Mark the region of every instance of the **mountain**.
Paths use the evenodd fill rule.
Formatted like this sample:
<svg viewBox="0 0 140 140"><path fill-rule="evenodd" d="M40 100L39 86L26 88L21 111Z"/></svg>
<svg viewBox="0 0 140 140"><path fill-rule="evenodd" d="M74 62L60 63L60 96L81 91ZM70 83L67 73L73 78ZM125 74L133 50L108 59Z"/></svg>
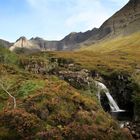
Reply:
<svg viewBox="0 0 140 140"><path fill-rule="evenodd" d="M110 18L100 27L99 32L96 36L93 36L87 41L80 46L82 46L81 50L100 51L105 52L117 50L133 51L133 48L135 48L139 49L140 44L139 40L140 32L140 1L138 0L130 0L126 6L125 6L119 11ZM93 43L97 38L98 40L98 42L97 43Z"/></svg>
<svg viewBox="0 0 140 140"><path fill-rule="evenodd" d="M31 38L30 41L35 44L42 50L48 50L53 51L58 50L58 49L60 42L61 41L48 41L43 39L39 37L35 37L37 38Z"/></svg>
<svg viewBox="0 0 140 140"><path fill-rule="evenodd" d="M97 36L92 36L91 38L96 40L97 39L101 39L105 37L111 36L126 35L136 32L138 30L140 30L140 1L138 0L130 0L122 9L113 15L113 16L103 23L103 25L99 28L98 32L99 33L95 35Z"/></svg>
<svg viewBox="0 0 140 140"><path fill-rule="evenodd" d="M9 42L4 40L0 39L0 45L5 47L8 48L13 44Z"/></svg>
<svg viewBox="0 0 140 140"><path fill-rule="evenodd" d="M87 40L91 35L96 34L97 29L95 27L92 31L88 31L84 33L81 32L77 33L71 33L68 35L63 39L59 41L48 41L43 39L39 37L32 38L29 40L28 41L26 37L21 37L15 42L13 46L10 47L10 50L13 51L17 49L17 48L24 49L22 48L30 49L30 50L34 48L43 51L47 50L48 51L56 51L67 50L71 50L75 49L76 46L80 43Z"/></svg>
<svg viewBox="0 0 140 140"><path fill-rule="evenodd" d="M39 51L40 49L40 47L36 44L31 41L26 39L26 37L22 36L24 37L20 37L9 49L12 51L21 51L21 50L25 52L28 52L29 50L33 52L34 51Z"/></svg>
<svg viewBox="0 0 140 140"><path fill-rule="evenodd" d="M14 47L12 46L10 50L14 50L12 49L16 47L22 48L20 47L33 48L33 46L39 48L40 50L59 51L72 50L79 49L83 44L87 46L88 45L96 43L106 39L111 39L118 36L126 36L136 32L140 30L140 1L138 0L130 0L122 9L117 12L111 17L102 24L100 28L94 28L91 30L84 32L78 32L80 33L73 32L68 35L61 40L59 41L48 41L38 37L34 38L31 38L31 39L27 41L31 43L25 43L25 45L21 45L21 43L15 43Z"/></svg>
<svg viewBox="0 0 140 140"><path fill-rule="evenodd" d="M31 41L35 44L37 44L40 48L42 50L48 50L53 51L58 50L56 51L67 50L74 50L77 46L78 48L78 44L80 44L80 43L85 41L90 37L96 34L98 30L97 28L92 29L94 30L90 30L88 31L83 33L81 32L78 33L74 32L71 33L61 40L59 41L48 41L38 37L34 38L31 38Z"/></svg>
<svg viewBox="0 0 140 140"><path fill-rule="evenodd" d="M140 1L138 0L130 0L122 9L117 12L111 17L102 24L100 28L95 32L97 33L93 35L88 38L85 42L80 42L83 44L87 44L85 45L97 43L107 39L112 39L118 36L122 36L123 37L139 31L140 31Z"/></svg>
<svg viewBox="0 0 140 140"><path fill-rule="evenodd" d="M112 39L118 36L125 36L129 35L138 31L140 31L140 1L138 0L130 0L122 9L117 12L102 24L100 28L94 28L93 30L82 33L81 32L79 33L70 34L63 39L64 45L65 43L65 49L63 46L62 50L72 50L80 48L84 44L88 45L89 44L95 44L109 38L110 39Z"/></svg>

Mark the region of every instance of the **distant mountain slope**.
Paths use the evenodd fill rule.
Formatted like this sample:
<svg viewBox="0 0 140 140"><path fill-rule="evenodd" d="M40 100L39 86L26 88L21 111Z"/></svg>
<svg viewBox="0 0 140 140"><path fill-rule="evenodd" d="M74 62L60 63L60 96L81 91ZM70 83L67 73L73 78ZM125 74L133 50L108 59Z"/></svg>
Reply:
<svg viewBox="0 0 140 140"><path fill-rule="evenodd" d="M118 51L116 50L121 51L123 51L128 52L137 50L135 51L139 53L140 53L140 32L136 32L138 33L134 33L130 35L122 37L122 36L114 38L115 39L105 40L104 41L94 44L90 45L87 47L83 46L80 50L88 50L96 52L107 52Z"/></svg>
<svg viewBox="0 0 140 140"><path fill-rule="evenodd" d="M77 33L72 33L68 35L62 40L60 41L62 46L61 46L60 50L70 50L79 49L82 45L83 44L91 44L99 42L105 39L117 37L115 36L126 36L136 32L140 30L140 1L138 0L130 0L125 6L111 17L106 21L105 21L99 29L95 28L86 32L82 33L83 32Z"/></svg>
<svg viewBox="0 0 140 140"><path fill-rule="evenodd" d="M8 48L13 44L9 42L4 40L0 39L0 45L4 46L4 47Z"/></svg>
<svg viewBox="0 0 140 140"><path fill-rule="evenodd" d="M105 21L99 29L95 28L93 30L82 33L72 33L67 36L62 40L63 44L61 50L73 50L81 47L82 44L91 44L99 42L105 39L117 37L115 36L126 36L130 34L134 33L140 30L140 1L138 0L130 0L122 9L117 12L111 17L106 21Z"/></svg>
<svg viewBox="0 0 140 140"><path fill-rule="evenodd" d="M78 43L79 45L80 43L85 41L89 38L97 33L98 29L96 28L92 29L94 30L90 30L83 33L81 32L78 33L74 32L71 33L61 40L59 41L48 41L38 37L34 38L31 39L32 42L38 45L41 49L42 50L58 51L65 50L73 50L78 47Z"/></svg>
<svg viewBox="0 0 140 140"><path fill-rule="evenodd" d="M98 34L94 37L93 35L92 39L101 39L109 35L121 35L119 34L127 35L137 31L138 30L140 30L140 1L138 0L130 0L125 6L111 17L106 21L103 24L99 29Z"/></svg>
<svg viewBox="0 0 140 140"><path fill-rule="evenodd" d="M20 37L9 49L12 51L21 51L21 50L25 52L32 51L30 52L35 51L37 50L38 52L40 49L40 47L36 44L31 41L26 39L26 37Z"/></svg>

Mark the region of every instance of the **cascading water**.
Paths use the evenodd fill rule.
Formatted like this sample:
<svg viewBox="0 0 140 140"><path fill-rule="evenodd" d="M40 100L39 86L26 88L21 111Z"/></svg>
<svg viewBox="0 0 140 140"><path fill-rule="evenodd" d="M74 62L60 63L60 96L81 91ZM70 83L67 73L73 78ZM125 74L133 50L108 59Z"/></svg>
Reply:
<svg viewBox="0 0 140 140"><path fill-rule="evenodd" d="M99 101L101 104L102 106L101 96L101 92L103 92L105 94L107 98L109 103L108 104L109 108L110 106L110 113L112 117L116 118L119 122L120 128L125 128L123 127L129 126L129 122L132 118L131 119L129 115L131 114L128 114L127 110L123 110L119 108L119 107L109 92L108 88L102 83L97 81L95 81L95 84L97 88L97 96L99 100ZM104 106L103 108L105 109Z"/></svg>
<svg viewBox="0 0 140 140"><path fill-rule="evenodd" d="M125 110L121 110L113 98L109 92L108 88L102 83L97 81L95 81L96 87L97 85L97 89L98 91L97 96L100 102L100 97L101 95L100 94L102 90L106 95L109 101L109 105L111 109L111 112L125 112Z"/></svg>

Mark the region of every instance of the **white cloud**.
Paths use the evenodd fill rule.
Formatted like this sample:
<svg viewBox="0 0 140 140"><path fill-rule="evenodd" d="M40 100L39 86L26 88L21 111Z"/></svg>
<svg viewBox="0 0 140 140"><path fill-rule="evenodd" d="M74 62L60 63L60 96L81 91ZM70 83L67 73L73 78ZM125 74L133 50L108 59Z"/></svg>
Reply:
<svg viewBox="0 0 140 140"><path fill-rule="evenodd" d="M75 11L72 15L68 17L65 24L69 27L75 27L80 25L78 24L84 24L84 25L88 30L88 28L99 27L109 16L108 11L107 13L107 9L104 8L101 3L100 0L77 0L77 3L74 9L72 10Z"/></svg>

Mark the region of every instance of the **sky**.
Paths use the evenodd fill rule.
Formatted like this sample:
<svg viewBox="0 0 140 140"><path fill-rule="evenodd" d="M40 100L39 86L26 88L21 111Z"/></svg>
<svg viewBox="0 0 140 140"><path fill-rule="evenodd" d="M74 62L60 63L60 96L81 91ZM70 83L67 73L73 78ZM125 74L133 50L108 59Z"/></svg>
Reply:
<svg viewBox="0 0 140 140"><path fill-rule="evenodd" d="M59 40L61 39L68 34L72 32L82 32L93 29L95 27L100 27L102 23L106 20L116 12L128 2L130 0L0 0L0 38L6 40L13 42L17 40L20 36L24 36L28 38L29 39L33 37L39 37L43 38L47 40Z"/></svg>

